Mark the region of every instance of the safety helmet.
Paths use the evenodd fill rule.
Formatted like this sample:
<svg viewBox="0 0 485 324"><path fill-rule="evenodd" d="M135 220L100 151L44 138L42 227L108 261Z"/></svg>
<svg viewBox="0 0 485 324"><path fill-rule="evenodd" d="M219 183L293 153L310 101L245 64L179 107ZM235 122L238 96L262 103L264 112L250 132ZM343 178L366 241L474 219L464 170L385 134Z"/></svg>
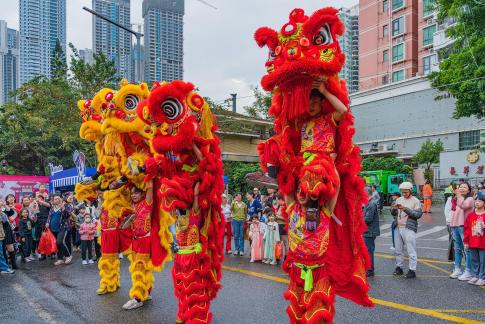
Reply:
<svg viewBox="0 0 485 324"><path fill-rule="evenodd" d="M410 182L403 182L399 185L399 189L402 190L411 190L411 192L413 188L413 184Z"/></svg>

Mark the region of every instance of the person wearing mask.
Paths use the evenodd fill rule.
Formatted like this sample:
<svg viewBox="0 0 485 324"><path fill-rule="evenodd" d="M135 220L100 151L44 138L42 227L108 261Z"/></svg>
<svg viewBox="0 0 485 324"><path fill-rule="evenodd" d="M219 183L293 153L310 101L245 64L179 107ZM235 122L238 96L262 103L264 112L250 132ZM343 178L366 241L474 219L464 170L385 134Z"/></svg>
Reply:
<svg viewBox="0 0 485 324"><path fill-rule="evenodd" d="M226 223L226 254L230 254L232 251L231 252L232 226L232 217L231 206L228 202L227 196L224 193L222 196L222 205L221 203L222 212L224 215Z"/></svg>
<svg viewBox="0 0 485 324"><path fill-rule="evenodd" d="M375 243L376 237L380 235L380 233L378 207L377 203L373 196L373 190L370 188L365 188L368 196L368 202L364 208L364 220L367 226L367 230L363 233L365 243L371 260L371 266L369 270L367 270L366 275L368 277L373 277L375 273L374 270L374 259Z"/></svg>
<svg viewBox="0 0 485 324"><path fill-rule="evenodd" d="M231 205L232 223L232 227L234 235L234 248L233 255L237 255L244 256L244 223L246 219L247 212L247 208L246 204L242 200L242 194L238 192L235 196L234 200Z"/></svg>
<svg viewBox="0 0 485 324"><path fill-rule="evenodd" d="M452 218L450 223L454 240L455 254L454 270L450 277L450 278L462 281L468 281L472 278L471 271L471 256L469 250L465 249L463 241L464 237L464 224L468 215L473 211L474 204L474 200L472 196L470 184L465 182L460 184L457 191L456 200L456 205L455 210L452 215ZM466 256L465 265L465 272L462 272L461 267L463 252Z"/></svg>
<svg viewBox="0 0 485 324"><path fill-rule="evenodd" d="M395 242L396 268L393 274L397 276L403 275L404 253L404 246L406 246L409 259L409 270L405 277L409 279L416 277L417 260L416 239L416 234L418 227L418 220L422 215L422 211L420 201L412 195L413 184L409 182L402 182L399 187L402 196L397 199L395 203L391 208L391 213L394 217L397 224L395 231Z"/></svg>

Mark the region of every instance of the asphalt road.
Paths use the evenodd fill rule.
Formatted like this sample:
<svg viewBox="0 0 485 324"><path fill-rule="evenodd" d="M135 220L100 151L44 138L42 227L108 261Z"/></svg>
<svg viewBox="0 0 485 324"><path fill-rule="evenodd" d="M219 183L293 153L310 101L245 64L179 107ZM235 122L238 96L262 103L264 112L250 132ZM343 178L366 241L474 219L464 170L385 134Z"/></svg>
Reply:
<svg viewBox="0 0 485 324"><path fill-rule="evenodd" d="M124 311L120 308L128 298L130 283L127 259L122 260L122 288L113 294L98 297L95 293L98 281L97 267L93 265L82 266L78 254L75 254L74 264L67 266L54 267L51 260L41 262L35 261L24 265L13 275L0 275L0 323L175 323L176 300L173 295L169 263L162 273L157 273L152 301L147 302L144 307L131 311ZM485 289L449 279L448 274L452 266L441 257L443 251L428 248L446 246L447 242L435 239L443 236L440 231L432 232L430 237L425 234L419 242L419 253L427 256L419 262L416 279L393 278L394 261L389 248L390 237L379 238L379 252L376 261L376 277L371 278L371 295L376 305L374 308L363 308L341 298L337 299L335 323L485 323ZM212 305L214 316L213 323L289 323L285 313L286 301L281 297L286 287L286 276L278 267L258 263L250 264L247 257L227 256L224 265L223 288ZM439 222L440 215L436 212L420 229L424 232L434 226L442 226ZM385 212L380 226L385 226L387 217Z"/></svg>

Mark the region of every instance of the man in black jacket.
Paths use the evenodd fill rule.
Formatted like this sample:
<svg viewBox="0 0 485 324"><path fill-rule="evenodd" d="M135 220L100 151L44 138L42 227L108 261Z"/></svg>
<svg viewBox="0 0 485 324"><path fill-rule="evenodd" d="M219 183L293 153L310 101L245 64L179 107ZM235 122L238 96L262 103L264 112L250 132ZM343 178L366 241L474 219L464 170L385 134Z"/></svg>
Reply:
<svg viewBox="0 0 485 324"><path fill-rule="evenodd" d="M375 241L376 237L380 235L379 219L377 202L372 197L373 193L371 188L367 187L366 190L368 197L368 202L364 208L364 220L367 226L367 231L363 234L365 243L371 260L371 267L366 273L367 277L371 277L374 276L374 259Z"/></svg>

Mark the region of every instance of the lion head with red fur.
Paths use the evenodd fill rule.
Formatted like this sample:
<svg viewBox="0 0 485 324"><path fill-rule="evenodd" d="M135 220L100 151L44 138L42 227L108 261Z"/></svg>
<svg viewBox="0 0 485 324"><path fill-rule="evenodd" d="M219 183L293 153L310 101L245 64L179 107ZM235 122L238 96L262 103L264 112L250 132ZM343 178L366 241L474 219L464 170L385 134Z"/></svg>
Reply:
<svg viewBox="0 0 485 324"><path fill-rule="evenodd" d="M255 40L260 47L267 46L269 50L269 55L266 64L267 73L262 79L262 87L269 92L283 83L301 77L318 77L322 76L331 77L338 73L343 67L345 56L341 51L337 38L343 34L344 26L338 17L336 9L328 7L319 10L307 17L302 9L294 9L289 16L289 22L283 25L279 32L267 27L259 28L255 34Z"/></svg>

